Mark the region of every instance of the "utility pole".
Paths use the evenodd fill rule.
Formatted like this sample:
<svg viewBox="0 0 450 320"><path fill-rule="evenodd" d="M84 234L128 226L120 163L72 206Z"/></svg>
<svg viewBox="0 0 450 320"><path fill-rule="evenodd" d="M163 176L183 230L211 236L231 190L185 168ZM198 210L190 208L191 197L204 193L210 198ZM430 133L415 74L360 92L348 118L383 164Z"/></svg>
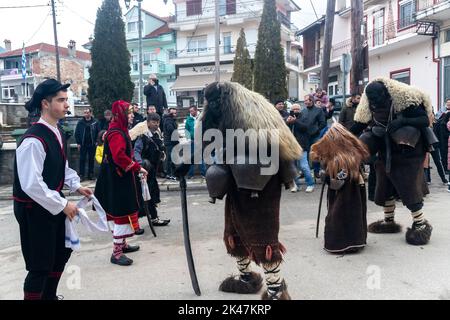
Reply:
<svg viewBox="0 0 450 320"><path fill-rule="evenodd" d="M57 35L57 27L56 18L55 5L55 1L53 0L51 0L52 9L53 21L54 36L55 46L56 58L57 78L58 81L61 81L60 62L59 49Z"/></svg>
<svg viewBox="0 0 450 320"><path fill-rule="evenodd" d="M352 61L351 80L350 87L352 93L357 93L361 94L363 90L363 34L363 0L352 0L351 25L351 45Z"/></svg>
<svg viewBox="0 0 450 320"><path fill-rule="evenodd" d="M324 47L322 63L321 76L321 87L324 91L328 89L328 77L331 55L332 43L334 22L335 8L336 4L336 0L327 0L327 10L325 24Z"/></svg>
<svg viewBox="0 0 450 320"><path fill-rule="evenodd" d="M139 94L138 102L142 113L144 114L143 98L142 95L143 87L142 89L143 83L143 57L142 36L142 13L141 6L142 0L137 0L138 2L138 18L139 46L139 77L138 96Z"/></svg>
<svg viewBox="0 0 450 320"><path fill-rule="evenodd" d="M219 0L215 0L215 81L220 81L220 24L219 5Z"/></svg>

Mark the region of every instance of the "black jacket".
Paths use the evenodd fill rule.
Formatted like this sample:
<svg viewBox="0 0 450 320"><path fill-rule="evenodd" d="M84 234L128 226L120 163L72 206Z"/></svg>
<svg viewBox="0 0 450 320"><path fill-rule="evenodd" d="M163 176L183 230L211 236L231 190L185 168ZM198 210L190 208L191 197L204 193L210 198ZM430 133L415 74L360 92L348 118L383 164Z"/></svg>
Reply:
<svg viewBox="0 0 450 320"><path fill-rule="evenodd" d="M108 121L104 118L100 119L97 123L97 128L98 132L102 131L103 130L108 130L110 122L111 121Z"/></svg>
<svg viewBox="0 0 450 320"><path fill-rule="evenodd" d="M98 133L98 128L97 121L93 118L89 121L88 121L83 117L82 119L78 121L75 132L75 136L76 142L79 145L85 145L85 138L86 130L90 130L91 136L91 146L95 146L96 144L97 137Z"/></svg>
<svg viewBox="0 0 450 320"><path fill-rule="evenodd" d="M315 107L314 106L310 108L304 108L301 112L299 118L302 123L307 126L307 133L310 139L319 136L320 132L326 125L325 115L321 108Z"/></svg>
<svg viewBox="0 0 450 320"><path fill-rule="evenodd" d="M305 150L309 149L309 136L307 132L308 128L307 125L301 117L298 117L295 122L288 125L296 139L298 143L299 143L303 150Z"/></svg>
<svg viewBox="0 0 450 320"><path fill-rule="evenodd" d="M156 84L157 89L153 86L149 84L147 84L144 88L144 94L146 97L147 103L147 107L151 105L155 106L158 113L163 113L164 109L168 108L166 97L166 95L162 86L158 84L157 86Z"/></svg>
<svg viewBox="0 0 450 320"><path fill-rule="evenodd" d="M139 123L144 121L145 119L141 113L138 113L134 112L134 115L132 127L133 127Z"/></svg>
<svg viewBox="0 0 450 320"><path fill-rule="evenodd" d="M175 145L179 143L178 141L172 141L171 138L172 134L178 127L176 120L172 115L168 114L167 114L163 116L163 126L164 130L163 131L164 141L164 145L168 146Z"/></svg>

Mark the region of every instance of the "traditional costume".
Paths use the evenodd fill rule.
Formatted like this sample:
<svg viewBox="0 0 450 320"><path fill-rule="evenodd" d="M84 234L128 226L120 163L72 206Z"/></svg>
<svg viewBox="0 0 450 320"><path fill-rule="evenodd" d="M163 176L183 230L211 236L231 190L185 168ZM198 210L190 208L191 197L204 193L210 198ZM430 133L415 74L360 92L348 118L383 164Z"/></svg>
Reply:
<svg viewBox="0 0 450 320"><path fill-rule="evenodd" d="M249 153L235 155L234 162L223 165L214 165L209 168L206 175L208 189L211 197L222 199L226 193L224 242L228 253L236 258L240 276L226 278L220 286L219 290L227 292L244 293L256 293L262 288L262 277L251 270L250 263L253 261L264 268L267 288L262 297L264 299L290 299L285 282L279 270L285 248L278 240L279 226L279 211L282 184L289 184L297 174L294 161L300 158L302 150L276 109L262 96L247 89L237 83L227 82L210 84L205 90L206 105L200 119L204 131L213 128L220 130L225 137L226 129L253 129L257 131L265 130L269 133L263 138L267 143L277 144L272 135L277 130L279 137L279 171L272 175L261 175L261 164L236 164L236 158L247 158ZM225 143L225 152L235 152L232 149L228 150Z"/></svg>
<svg viewBox="0 0 450 320"><path fill-rule="evenodd" d="M418 89L391 79L379 78L369 83L366 87L355 115L355 123L351 131L359 135L368 125L372 129L361 135L360 139L367 144L372 154L379 154L375 163L376 178L375 203L384 207L385 219L371 224L368 232L381 233L391 233L400 232L401 228L394 220L396 199L400 199L411 212L413 220L412 227L406 231L406 240L409 244L422 245L427 244L431 236L432 228L425 218L422 210L423 206L423 196L429 191L424 179L423 163L431 141L430 137L429 118L432 112L432 107L429 96Z"/></svg>
<svg viewBox="0 0 450 320"><path fill-rule="evenodd" d="M120 265L131 265L133 261L124 255L124 253L137 251L140 246L132 246L127 244L125 239L133 236L135 231L139 228L138 219L138 213L140 205L140 196L137 184L136 174L140 171L141 167L138 163L133 160L133 151L130 138L128 134L128 113L132 112L130 104L124 101L115 101L112 106L113 119L110 124L109 128L105 135L104 150L104 155L95 189L95 195L106 212L108 221L113 234L114 244L111 262Z"/></svg>
<svg viewBox="0 0 450 320"><path fill-rule="evenodd" d="M326 220L324 235L324 250L333 253L346 253L358 251L366 246L367 228L366 214L367 214L365 182L361 170L361 163L370 156L364 144L355 137L341 124L335 123L327 132L324 137L312 146L311 151L312 160L320 161L326 172L325 180L328 185L327 201L328 213Z"/></svg>
<svg viewBox="0 0 450 320"><path fill-rule="evenodd" d="M40 299L53 300L57 299L56 293L59 281L72 250L65 247L65 223L66 215L62 212L68 203L62 192L63 185L67 185L73 193L80 188L80 179L75 171L69 168L65 151L65 140L64 135L59 128L48 123L41 118L38 122L32 125L23 136L18 144L14 166L14 183L13 187L14 213L19 224L21 245L23 255L28 273L24 285L24 299L29 300L36 300ZM64 85L53 79L49 79L40 84L36 89L32 99L27 103L26 107L29 112L40 110L42 101L45 97L67 89L68 85Z"/></svg>
<svg viewBox="0 0 450 320"><path fill-rule="evenodd" d="M149 118L145 121L137 125L132 129L133 133L130 130L130 137L137 137L134 148L136 161L148 171L147 182L151 198L148 202L148 206L152 221L153 226L165 226L170 223L170 219L162 219L158 217L157 207L160 202L160 191L156 176L157 174L159 165L164 157L164 145L160 136L161 134L159 129L153 132L149 130L147 123L148 120L160 121L159 115L157 113L148 115Z"/></svg>

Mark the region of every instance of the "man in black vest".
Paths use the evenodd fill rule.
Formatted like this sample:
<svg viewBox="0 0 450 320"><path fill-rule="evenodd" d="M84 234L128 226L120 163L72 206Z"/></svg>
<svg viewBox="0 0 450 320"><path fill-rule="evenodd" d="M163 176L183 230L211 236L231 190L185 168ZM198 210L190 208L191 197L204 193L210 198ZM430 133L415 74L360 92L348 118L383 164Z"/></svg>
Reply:
<svg viewBox="0 0 450 320"><path fill-rule="evenodd" d="M37 86L32 98L25 106L30 113L37 111L41 114L39 121L31 126L23 136L16 151L13 192L15 216L19 224L22 251L28 273L25 279L24 288L24 299L37 300L43 299L50 300L57 300L57 287L61 276L72 250L65 246L65 218L73 219L77 214L76 204L65 200L62 191L63 186L67 185L72 192L76 191L85 196L91 196L92 192L89 188L85 188L80 185L80 179L74 170L69 168L65 151L65 139L57 124L60 119L64 118L69 107L67 100L67 90L69 84L64 85L53 79L49 79Z"/></svg>

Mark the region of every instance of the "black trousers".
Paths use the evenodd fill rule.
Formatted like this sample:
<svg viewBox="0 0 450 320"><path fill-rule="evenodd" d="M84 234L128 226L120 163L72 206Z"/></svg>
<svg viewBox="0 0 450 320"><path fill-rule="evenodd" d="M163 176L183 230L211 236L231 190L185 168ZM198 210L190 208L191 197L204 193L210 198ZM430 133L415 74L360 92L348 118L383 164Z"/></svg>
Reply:
<svg viewBox="0 0 450 320"><path fill-rule="evenodd" d="M439 148L437 147L435 147L434 151L430 152L436 167L438 171L438 173L442 181L443 182L445 182L447 180L445 176L445 172L444 168L442 164L441 153ZM428 180L431 181L431 178Z"/></svg>
<svg viewBox="0 0 450 320"><path fill-rule="evenodd" d="M21 245L22 252L28 273L24 285L25 298L35 299L40 297L46 299L55 299L58 283L65 266L70 257L72 250L65 247L65 216L62 212L55 216L36 203L25 203L14 201L14 214L19 224Z"/></svg>
<svg viewBox="0 0 450 320"><path fill-rule="evenodd" d="M85 169L86 159L88 163L88 175L93 175L94 169L94 163L96 146L91 146L81 145L80 152L80 176L85 176Z"/></svg>

